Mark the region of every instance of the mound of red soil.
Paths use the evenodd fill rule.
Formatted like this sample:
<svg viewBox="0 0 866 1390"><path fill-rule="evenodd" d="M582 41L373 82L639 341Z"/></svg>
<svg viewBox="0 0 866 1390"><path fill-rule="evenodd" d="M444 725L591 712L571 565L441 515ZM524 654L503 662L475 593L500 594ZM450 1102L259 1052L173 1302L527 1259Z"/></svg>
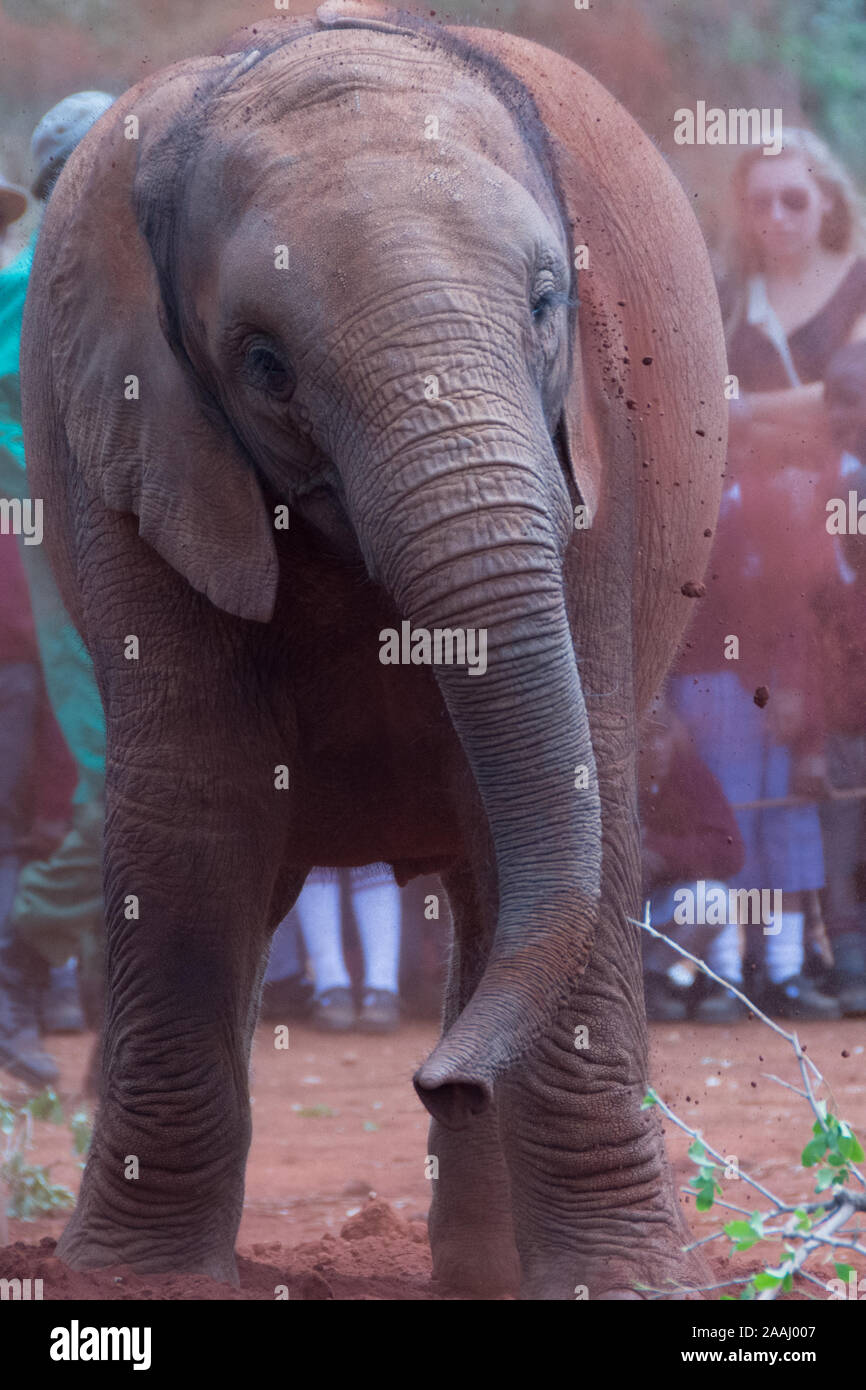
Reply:
<svg viewBox="0 0 866 1390"><path fill-rule="evenodd" d="M43 1296L52 1300L271 1300L287 1297L291 1300L436 1300L445 1296L432 1288L431 1263L425 1223L403 1221L383 1199L373 1199L343 1226L338 1238L330 1233L290 1250L278 1243L253 1245L251 1258L239 1256L240 1290L199 1275L138 1275L125 1266L87 1272L74 1271L53 1256L57 1241L47 1236L34 1246L19 1242L0 1250L0 1278L43 1280Z"/></svg>

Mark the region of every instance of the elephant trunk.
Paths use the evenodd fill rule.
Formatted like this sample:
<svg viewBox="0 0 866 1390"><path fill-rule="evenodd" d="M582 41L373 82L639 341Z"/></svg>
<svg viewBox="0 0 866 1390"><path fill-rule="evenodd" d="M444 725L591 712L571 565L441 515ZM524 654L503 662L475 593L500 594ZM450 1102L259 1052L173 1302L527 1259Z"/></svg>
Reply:
<svg viewBox="0 0 866 1390"><path fill-rule="evenodd" d="M505 625L489 653L490 673L498 670L499 682L439 676L444 698L476 779L489 822L495 854L499 894L498 921L489 959L478 987L460 1016L416 1075L415 1087L429 1111L454 1127L490 1103L495 1078L539 1036L561 1002L567 985L582 973L589 959L600 881L601 849L600 803L586 710L561 599L558 611L549 615L543 632L520 653L520 639Z"/></svg>
<svg viewBox="0 0 866 1390"><path fill-rule="evenodd" d="M599 791L587 714L565 608L561 565L572 521L567 489L545 428L528 435L524 429L490 429L483 439L469 430L452 440L451 467L422 464L428 477L389 515L394 539L381 576L413 629L467 628L486 631L487 665L483 675L461 666L437 665L433 670L474 776L491 830L499 892L497 927L483 977L465 1008L414 1078L417 1092L432 1115L455 1128L490 1104L496 1077L528 1049L550 1021L568 986L585 968L591 947L601 876L601 821ZM387 472L411 480L417 462L404 458ZM445 443L441 432L436 443L439 460Z"/></svg>

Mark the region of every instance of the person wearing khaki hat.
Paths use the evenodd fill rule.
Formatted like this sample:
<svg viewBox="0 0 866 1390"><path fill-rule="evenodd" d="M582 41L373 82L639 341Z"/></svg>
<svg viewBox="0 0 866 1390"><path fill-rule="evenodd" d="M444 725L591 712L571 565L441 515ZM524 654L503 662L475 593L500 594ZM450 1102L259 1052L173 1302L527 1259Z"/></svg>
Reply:
<svg viewBox="0 0 866 1390"><path fill-rule="evenodd" d="M82 995L90 1024L98 1029L101 1006L101 963L103 951L101 844L104 810L105 740L104 717L90 659L64 611L42 546L21 546L47 693L75 764L77 779L69 831L52 853L22 864L4 941L0 942L0 1069L37 1088L56 1083L59 1073L55 1059L44 1049L39 1033L76 1030L82 1026ZM37 231L23 252L0 272L0 497L27 497L23 438L20 421L18 365L21 322ZM114 99L103 92L80 92L67 97L45 114L35 129L30 148L36 172L31 192L40 203L46 203L68 156Z"/></svg>
<svg viewBox="0 0 866 1390"><path fill-rule="evenodd" d="M31 157L37 171L31 189L33 197L46 201L68 157L93 124L113 103L115 98L101 91L82 91L67 96L50 109L38 123L31 139Z"/></svg>

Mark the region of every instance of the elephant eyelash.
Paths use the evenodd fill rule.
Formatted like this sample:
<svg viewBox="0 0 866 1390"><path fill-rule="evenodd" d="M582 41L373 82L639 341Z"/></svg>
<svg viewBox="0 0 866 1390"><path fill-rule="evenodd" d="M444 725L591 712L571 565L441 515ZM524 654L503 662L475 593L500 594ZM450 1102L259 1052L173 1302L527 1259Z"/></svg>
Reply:
<svg viewBox="0 0 866 1390"><path fill-rule="evenodd" d="M571 303L569 292L565 291L548 290L542 293L533 303L531 312L534 320L539 320L561 305Z"/></svg>

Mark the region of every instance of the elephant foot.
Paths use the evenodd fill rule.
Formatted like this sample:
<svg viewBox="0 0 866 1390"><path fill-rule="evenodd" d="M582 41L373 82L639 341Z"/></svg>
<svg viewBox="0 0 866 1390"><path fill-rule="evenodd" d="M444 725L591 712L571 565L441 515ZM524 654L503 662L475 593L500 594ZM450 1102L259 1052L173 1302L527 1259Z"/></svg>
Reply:
<svg viewBox="0 0 866 1390"><path fill-rule="evenodd" d="M695 1289L713 1282L711 1271L697 1251L688 1253L678 1248L664 1254L655 1247L638 1253L602 1258L566 1258L561 1254L547 1260L537 1254L528 1262L520 1293L521 1300L636 1301L656 1299L663 1293L666 1301L700 1300L701 1296Z"/></svg>
<svg viewBox="0 0 866 1390"><path fill-rule="evenodd" d="M217 1282L240 1287L234 1251L209 1250L196 1253L168 1248L164 1233L159 1243L150 1245L145 1234L128 1232L111 1240L101 1240L88 1234L87 1229L77 1229L73 1220L66 1227L57 1245L56 1257L72 1269L83 1271L123 1266L139 1274L201 1274Z"/></svg>

